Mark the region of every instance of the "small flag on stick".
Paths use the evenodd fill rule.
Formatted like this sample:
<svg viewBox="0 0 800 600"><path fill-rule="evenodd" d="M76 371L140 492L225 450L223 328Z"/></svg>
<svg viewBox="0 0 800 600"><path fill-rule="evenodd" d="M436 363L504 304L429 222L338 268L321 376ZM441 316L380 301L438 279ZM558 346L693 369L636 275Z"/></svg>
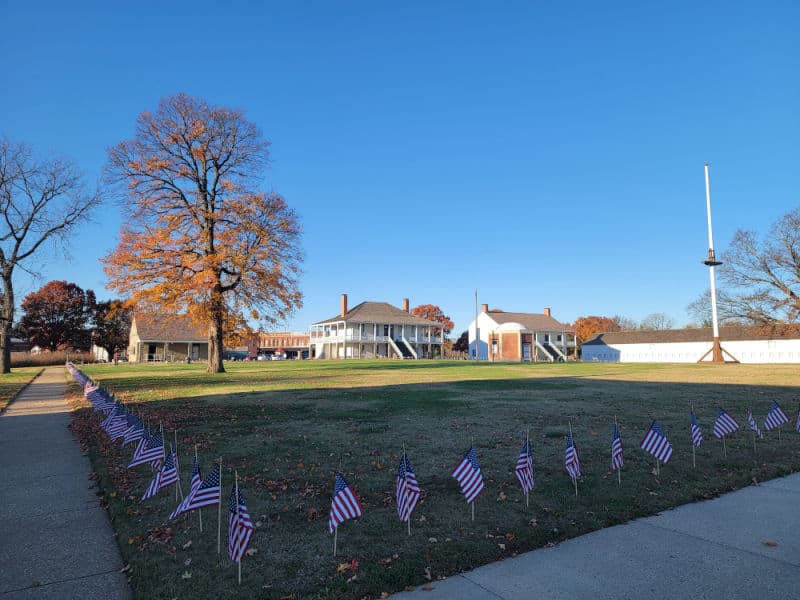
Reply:
<svg viewBox="0 0 800 600"><path fill-rule="evenodd" d="M412 465L408 456L404 453L400 461L396 481L396 492L397 512L402 522L409 522L411 516L419 500L420 494L420 489Z"/></svg>
<svg viewBox="0 0 800 600"><path fill-rule="evenodd" d="M729 414L723 408L719 407L717 418L714 425L713 430L714 435L718 438L724 438L725 436L734 432L740 427L737 421Z"/></svg>
<svg viewBox="0 0 800 600"><path fill-rule="evenodd" d="M611 460L612 470L620 470L624 464L623 453L618 424L615 422L612 435L611 454Z"/></svg>
<svg viewBox="0 0 800 600"><path fill-rule="evenodd" d="M575 489L575 495L578 496L577 480L581 475L580 466L580 462L577 450L574 443L570 424L565 453L564 464L565 468L573 482Z"/></svg>
<svg viewBox="0 0 800 600"><path fill-rule="evenodd" d="M763 434L754 419L752 413L752 409L749 409L747 416L747 420L751 431L753 431L755 435L758 435L758 437L762 438Z"/></svg>
<svg viewBox="0 0 800 600"><path fill-rule="evenodd" d="M207 506L210 506L219 504L221 491L220 486L220 468L217 464L196 489L190 492L183 501L168 518L171 520L183 513Z"/></svg>
<svg viewBox="0 0 800 600"><path fill-rule="evenodd" d="M481 472L474 449L472 445L465 454L462 460L451 474L458 482L468 504L472 504L484 488L484 484Z"/></svg>
<svg viewBox="0 0 800 600"><path fill-rule="evenodd" d="M334 533L340 524L347 520L362 516L362 508L358 499L354 492L348 485L341 473L337 473L336 478L329 519L329 533Z"/></svg>
<svg viewBox="0 0 800 600"><path fill-rule="evenodd" d="M769 431L782 425L788 423L789 419L780 406L776 401L773 401L764 423L764 430Z"/></svg>
<svg viewBox="0 0 800 600"><path fill-rule="evenodd" d="M698 423L695 415L693 411L691 413L691 437L693 446L700 447L703 439L701 430Z"/></svg>
<svg viewBox="0 0 800 600"><path fill-rule="evenodd" d="M528 495L530 491L534 488L535 484L529 438L526 437L521 449L515 468L515 474L520 484L523 494Z"/></svg>
<svg viewBox="0 0 800 600"><path fill-rule="evenodd" d="M641 443L641 448L655 457L659 462L668 463L673 453L672 447L657 421L658 420L654 420L649 430Z"/></svg>
<svg viewBox="0 0 800 600"><path fill-rule="evenodd" d="M238 487L238 477L236 482L232 489L229 504L229 522L228 533L229 539L228 550L230 559L235 562L240 563L248 547L254 531L254 526L247 510L243 494Z"/></svg>

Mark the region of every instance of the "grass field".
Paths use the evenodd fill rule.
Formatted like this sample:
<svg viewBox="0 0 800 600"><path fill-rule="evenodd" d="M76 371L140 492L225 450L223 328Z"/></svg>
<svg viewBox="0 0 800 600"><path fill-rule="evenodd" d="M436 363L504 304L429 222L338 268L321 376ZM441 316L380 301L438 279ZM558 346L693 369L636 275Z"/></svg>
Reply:
<svg viewBox="0 0 800 600"><path fill-rule="evenodd" d="M76 412L74 427L88 446L137 598L238 597L291 598L370 598L429 582L488 562L770 478L800 470L800 436L792 427L797 411L800 370L790 365L753 366L574 364L474 364L466 362L306 361L227 364L228 374L205 375L203 365L87 366L84 371L126 400L137 403L152 421L179 433L182 481L188 485L192 445L197 443L204 474L220 456L224 465L222 557L216 555L217 510L203 509L203 534L194 513L165 526L165 518L176 504L169 490L142 504L138 500L151 477L147 467L130 474L124 467L132 450L92 440L98 424L85 410ZM234 469L238 469L249 512L258 526L251 546L256 552L244 560L242 587L236 586L236 567L226 557L227 502ZM727 441L728 458L710 431L720 403L742 423L750 405L761 423L772 399L779 401L793 422L758 442L756 454L747 425ZM334 559L327 525L334 475L340 467L362 501L364 517L341 525L338 536L339 556ZM397 517L393 499L395 470L405 444L424 494L413 517L410 537ZM474 523L451 472L473 440L487 486L477 501ZM637 448L653 417L658 419L676 449L672 461L655 476L654 460ZM537 485L527 508L512 471L527 427L530 431ZM577 498L562 465L567 424L572 426L584 473ZM610 439L614 416L619 420L625 456L621 487L610 467ZM693 471L688 410L693 404L705 436Z"/></svg>
<svg viewBox="0 0 800 600"><path fill-rule="evenodd" d="M21 389L22 389L42 371L41 367L26 367L13 369L11 373L0 375L0 411L1 413Z"/></svg>

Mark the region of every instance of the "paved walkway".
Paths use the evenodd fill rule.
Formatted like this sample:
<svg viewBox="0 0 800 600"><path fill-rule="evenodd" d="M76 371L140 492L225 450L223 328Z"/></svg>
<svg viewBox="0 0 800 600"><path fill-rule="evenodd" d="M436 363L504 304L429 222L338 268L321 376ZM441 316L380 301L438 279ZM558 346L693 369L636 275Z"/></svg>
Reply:
<svg viewBox="0 0 800 600"><path fill-rule="evenodd" d="M70 409L64 400L66 376L62 366L47 369L25 389L0 418L0 459L2 466L2 484L0 488L0 600L23 599L107 599L130 598L131 594L126 578L118 572L123 566L106 512L100 508L93 484L88 478L92 467L67 427L70 421Z"/></svg>
<svg viewBox="0 0 800 600"><path fill-rule="evenodd" d="M599 531L570 540L552 548L537 550L431 584L434 590L399 593L398 600L432 600L456 598L460 600L495 599L511 600L532 598L574 600L589 599L704 599L735 600L800 598L800 473L727 494L716 499L682 506L655 516Z"/></svg>

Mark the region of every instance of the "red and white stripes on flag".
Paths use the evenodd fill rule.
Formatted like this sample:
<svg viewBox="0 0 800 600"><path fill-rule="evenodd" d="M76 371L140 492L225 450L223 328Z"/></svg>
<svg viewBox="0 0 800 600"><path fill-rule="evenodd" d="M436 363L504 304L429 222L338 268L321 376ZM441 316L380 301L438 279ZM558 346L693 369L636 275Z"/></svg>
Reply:
<svg viewBox="0 0 800 600"><path fill-rule="evenodd" d="M580 462L577 450L573 440L572 432L570 431L568 434L566 450L565 451L564 466L572 480L581 477Z"/></svg>
<svg viewBox="0 0 800 600"><path fill-rule="evenodd" d="M458 482L468 504L471 504L484 489L484 484L480 468L475 453L474 448L470 447L460 462L451 474Z"/></svg>
<svg viewBox="0 0 800 600"><path fill-rule="evenodd" d="M747 419L750 429L761 438L763 434L754 419L752 414L752 410L748 410Z"/></svg>
<svg viewBox="0 0 800 600"><path fill-rule="evenodd" d="M739 427L738 422L728 413L719 406L717 418L714 423L713 432L717 438L721 438L736 431Z"/></svg>
<svg viewBox="0 0 800 600"><path fill-rule="evenodd" d="M669 462L673 452L672 448L670 444L658 423L655 419L641 444L641 448L654 456L665 464Z"/></svg>
<svg viewBox="0 0 800 600"><path fill-rule="evenodd" d="M397 512L402 522L408 521L419 500L421 492L413 468L408 457L405 453L400 460L396 482L396 492Z"/></svg>
<svg viewBox="0 0 800 600"><path fill-rule="evenodd" d="M691 415L691 436L693 445L697 447L701 446L702 440L702 432L696 419L694 412L692 410Z"/></svg>
<svg viewBox="0 0 800 600"><path fill-rule="evenodd" d="M195 509L218 504L220 501L221 492L220 479L220 468L217 464L212 471L201 482L197 488L190 491L181 504L169 515L168 519L172 520L181 514Z"/></svg>
<svg viewBox="0 0 800 600"><path fill-rule="evenodd" d="M341 474L337 472L328 525L329 533L333 533L340 524L347 520L362 516L362 508L358 499Z"/></svg>
<svg viewBox="0 0 800 600"><path fill-rule="evenodd" d="M523 494L528 494L534 488L535 484L529 438L526 438L524 442L516 463L515 474L520 484Z"/></svg>
<svg viewBox="0 0 800 600"><path fill-rule="evenodd" d="M234 485L231 494L229 505L228 550L230 559L235 562L240 562L248 547L254 531L254 526L247 510L243 496L237 485Z"/></svg>
<svg viewBox="0 0 800 600"><path fill-rule="evenodd" d="M778 427L788 422L789 421L788 417L777 402L773 401L770 407L770 409L765 419L764 425L764 429L768 431Z"/></svg>
<svg viewBox="0 0 800 600"><path fill-rule="evenodd" d="M622 447L618 425L615 421L612 437L611 452L611 460L612 470L617 470L621 469L624 463Z"/></svg>

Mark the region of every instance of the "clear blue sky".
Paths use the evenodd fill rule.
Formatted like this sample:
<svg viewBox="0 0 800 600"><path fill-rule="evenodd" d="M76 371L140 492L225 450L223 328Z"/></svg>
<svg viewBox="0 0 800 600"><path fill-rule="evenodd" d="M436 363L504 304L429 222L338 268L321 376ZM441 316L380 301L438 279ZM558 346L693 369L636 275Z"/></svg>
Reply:
<svg viewBox="0 0 800 600"><path fill-rule="evenodd" d="M0 134L32 144L38 151L73 157L91 182L99 178L108 147L131 137L137 114L155 108L160 98L180 91L243 110L272 143L272 162L263 185L284 195L303 220L305 306L285 326L295 330L338 312L339 293L349 293L351 306L363 300L439 304L463 331L473 315L473 291L477 287L480 301L505 310L539 312L548 305L564 323L583 315L624 315L638 320L655 311L669 314L680 327L689 320L684 307L708 287L708 270L700 264L707 249L703 163L710 160L715 243L722 252L739 226L765 232L772 222L800 204L800 6L795 2L564 3L382 2L47 2L1 0ZM47 255L40 283L17 277L19 297L51 279L66 279L95 290L100 299L112 297L97 259L113 249L121 219L118 207L110 204L73 242L71 261Z"/></svg>

